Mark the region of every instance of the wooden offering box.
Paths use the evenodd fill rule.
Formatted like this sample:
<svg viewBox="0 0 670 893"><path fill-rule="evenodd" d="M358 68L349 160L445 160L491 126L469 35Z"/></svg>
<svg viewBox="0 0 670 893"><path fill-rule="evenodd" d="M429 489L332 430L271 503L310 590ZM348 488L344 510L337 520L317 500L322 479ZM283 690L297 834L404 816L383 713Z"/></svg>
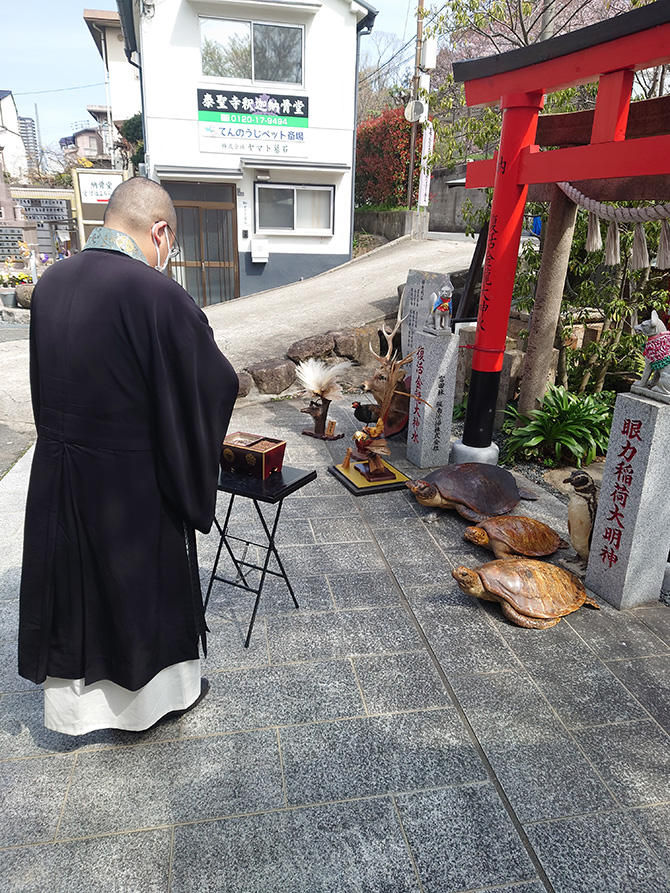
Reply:
<svg viewBox="0 0 670 893"><path fill-rule="evenodd" d="M221 457L221 467L227 471L236 470L260 479L267 479L273 471L281 471L286 445L285 441L259 435L242 432L235 432L227 435L223 442Z"/></svg>

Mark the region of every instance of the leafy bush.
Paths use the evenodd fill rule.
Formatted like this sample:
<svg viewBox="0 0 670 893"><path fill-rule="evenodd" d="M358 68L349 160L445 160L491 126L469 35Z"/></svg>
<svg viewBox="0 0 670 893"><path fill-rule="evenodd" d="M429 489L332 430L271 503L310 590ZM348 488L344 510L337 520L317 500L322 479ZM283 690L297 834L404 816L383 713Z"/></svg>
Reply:
<svg viewBox="0 0 670 893"><path fill-rule="evenodd" d="M598 395L581 394L576 396L560 386L550 386L540 408L531 412L528 416L523 416L512 406L506 410L509 420L504 423L504 430L507 435L505 446L505 460L512 461L520 455L524 458L539 459L548 465L560 465L570 458L579 466L591 463L598 453L603 454L607 449L612 418L611 401L603 399Z"/></svg>
<svg viewBox="0 0 670 893"><path fill-rule="evenodd" d="M357 129L355 199L357 207L368 205L379 205L389 208L403 206L407 200L407 182L410 154L410 141L411 125L405 120L403 107L384 111L380 116L364 120ZM418 189L421 153L422 131L419 127L415 147L414 190Z"/></svg>

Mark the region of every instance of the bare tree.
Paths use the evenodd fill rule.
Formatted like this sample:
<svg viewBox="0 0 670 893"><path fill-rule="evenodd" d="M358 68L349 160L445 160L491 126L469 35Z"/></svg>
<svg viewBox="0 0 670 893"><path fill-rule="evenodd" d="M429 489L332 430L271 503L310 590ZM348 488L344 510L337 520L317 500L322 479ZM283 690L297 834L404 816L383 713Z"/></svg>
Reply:
<svg viewBox="0 0 670 893"><path fill-rule="evenodd" d="M365 50L361 55L359 70L358 105L357 124L369 117L375 116L387 109L398 105L399 94L411 75L409 70L414 47L402 44L396 36L386 32L373 32L365 43Z"/></svg>

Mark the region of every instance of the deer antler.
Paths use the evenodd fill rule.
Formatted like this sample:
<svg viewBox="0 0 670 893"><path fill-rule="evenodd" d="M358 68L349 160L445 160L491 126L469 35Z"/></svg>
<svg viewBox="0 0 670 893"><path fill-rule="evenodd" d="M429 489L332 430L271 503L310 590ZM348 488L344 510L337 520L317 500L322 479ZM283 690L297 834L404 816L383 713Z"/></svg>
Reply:
<svg viewBox="0 0 670 893"><path fill-rule="evenodd" d="M387 351L384 357L374 351L370 342L369 343L370 350L375 358L381 363L387 363L392 360L393 348L393 340L401 325L407 317L401 316L402 312L402 297L399 302L396 323L391 331L387 331L385 323L381 328L381 331L385 337L387 342Z"/></svg>

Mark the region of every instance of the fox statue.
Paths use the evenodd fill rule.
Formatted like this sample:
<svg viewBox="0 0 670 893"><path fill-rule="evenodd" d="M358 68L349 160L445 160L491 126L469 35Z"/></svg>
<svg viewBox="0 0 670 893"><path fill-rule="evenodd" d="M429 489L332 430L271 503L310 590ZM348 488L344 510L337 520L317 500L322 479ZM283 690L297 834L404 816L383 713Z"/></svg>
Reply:
<svg viewBox="0 0 670 893"><path fill-rule="evenodd" d="M643 353L645 360L645 367L639 385L665 396L670 396L670 334L656 312L652 309L651 318L635 326L635 331L646 336L647 340Z"/></svg>

